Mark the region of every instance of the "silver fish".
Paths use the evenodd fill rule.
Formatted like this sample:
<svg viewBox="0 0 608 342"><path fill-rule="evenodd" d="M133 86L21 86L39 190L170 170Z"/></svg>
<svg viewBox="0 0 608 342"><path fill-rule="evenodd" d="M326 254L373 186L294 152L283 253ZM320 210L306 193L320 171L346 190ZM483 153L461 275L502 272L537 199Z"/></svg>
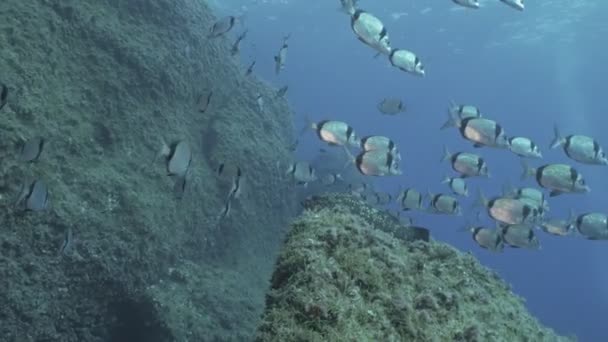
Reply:
<svg viewBox="0 0 608 342"><path fill-rule="evenodd" d="M397 202L399 202L401 206L402 210L406 211L413 210L423 210L423 198L422 194L418 191L412 188L408 188L400 193L397 198Z"/></svg>
<svg viewBox="0 0 608 342"><path fill-rule="evenodd" d="M575 169L569 165L565 164L546 164L537 168L530 168L526 162L522 160L522 164L523 172L521 176L522 180L530 176L534 176L538 184L542 187L551 190L550 195L551 197L566 193L586 193L590 191L590 187L586 185L586 182L583 176Z"/></svg>
<svg viewBox="0 0 608 342"><path fill-rule="evenodd" d="M513 189L508 184L503 187L503 196L508 197L519 199L526 198L533 201L538 206L542 207L544 211L549 211L550 208L548 203L543 192L536 188L528 187L524 187Z"/></svg>
<svg viewBox="0 0 608 342"><path fill-rule="evenodd" d="M227 16L222 18L215 22L213 26L211 27L210 32L208 36L210 38L215 38L223 35L230 31L235 25L237 21L237 17L233 16Z"/></svg>
<svg viewBox="0 0 608 342"><path fill-rule="evenodd" d="M348 145L353 146L359 146L359 141L357 138L353 128L345 122L330 120L325 120L317 123L312 123L311 126L314 129L321 140L331 145L344 146Z"/></svg>
<svg viewBox="0 0 608 342"><path fill-rule="evenodd" d="M570 158L581 163L593 165L608 165L608 159L603 149L597 141L590 137L582 135L569 135L565 137L561 137L557 126L554 126L554 138L551 144L551 148L563 147L564 153Z"/></svg>
<svg viewBox="0 0 608 342"><path fill-rule="evenodd" d="M362 151L355 159L355 164L360 173L367 176L380 176L401 175L402 171L399 168L398 160L389 152L384 150L372 150L370 151Z"/></svg>
<svg viewBox="0 0 608 342"><path fill-rule="evenodd" d="M457 199L451 196L444 194L434 194L428 191L428 196L430 199L430 204L429 208L431 213L461 216L462 212L461 207Z"/></svg>
<svg viewBox="0 0 608 342"><path fill-rule="evenodd" d="M21 161L28 162L34 162L38 160L42 152L46 142L44 138L40 137L35 137L28 140L23 144L21 149L20 156Z"/></svg>
<svg viewBox="0 0 608 342"><path fill-rule="evenodd" d="M315 169L307 162L303 161L299 161L294 163L290 165L285 174L291 175L298 185L302 185L307 186L308 183L317 180Z"/></svg>
<svg viewBox="0 0 608 342"><path fill-rule="evenodd" d="M351 28L361 42L373 48L382 54L389 55L391 52L390 42L387 31L382 22L375 16L365 11L359 9L354 12L351 17Z"/></svg>
<svg viewBox="0 0 608 342"><path fill-rule="evenodd" d="M405 111L405 106L402 100L395 98L386 98L378 103L377 108L381 113L389 115L395 115Z"/></svg>
<svg viewBox="0 0 608 342"><path fill-rule="evenodd" d="M363 194L362 199L363 197L363 200L370 204L375 205L386 205L390 203L392 199L392 197L390 194L382 192L373 192L371 193Z"/></svg>
<svg viewBox="0 0 608 342"><path fill-rule="evenodd" d="M202 93L197 100L197 107L199 112L201 113L205 113L209 107L213 94L213 90L207 90Z"/></svg>
<svg viewBox="0 0 608 342"><path fill-rule="evenodd" d="M453 193L459 195L467 197L468 195L468 189L466 183L466 181L461 177L450 177L446 176L441 183L448 184Z"/></svg>
<svg viewBox="0 0 608 342"><path fill-rule="evenodd" d="M481 6L480 5L478 0L451 0L455 3L459 5L468 8L477 9Z"/></svg>
<svg viewBox="0 0 608 342"><path fill-rule="evenodd" d="M541 249L540 243L534 232L533 228L529 225L521 224L514 225L504 225L501 229L502 238L504 242L513 247L519 248L534 249Z"/></svg>
<svg viewBox="0 0 608 342"><path fill-rule="evenodd" d="M40 211L45 210L48 206L48 189L45 183L39 180L35 180L30 183L24 183L21 190L20 194L16 202L16 205L27 211Z"/></svg>
<svg viewBox="0 0 608 342"><path fill-rule="evenodd" d="M513 8L520 11L523 11L525 8L524 4L524 0L498 0Z"/></svg>
<svg viewBox="0 0 608 342"><path fill-rule="evenodd" d="M542 154L538 145L528 138L524 137L510 137L508 140L509 146L509 150L521 157L535 158L542 159Z"/></svg>
<svg viewBox="0 0 608 342"><path fill-rule="evenodd" d="M517 199L506 197L495 197L491 199L487 199L479 189L479 196L478 203L484 206L487 210L489 216L498 222L509 225L531 223L529 224L535 223L538 219L538 213L536 209L525 203Z"/></svg>
<svg viewBox="0 0 608 342"><path fill-rule="evenodd" d="M4 84L0 82L0 111L5 106L8 101L8 87Z"/></svg>
<svg viewBox="0 0 608 342"><path fill-rule="evenodd" d="M264 99L262 95L260 94L258 94L256 98L256 102L258 110L260 113L264 113L265 108L264 103Z"/></svg>
<svg viewBox="0 0 608 342"><path fill-rule="evenodd" d="M188 170L192 160L192 152L187 142L180 140L168 145L163 141L159 155L165 158L167 174L170 176L184 176Z"/></svg>
<svg viewBox="0 0 608 342"><path fill-rule="evenodd" d="M278 97L283 97L286 93L288 89L288 85L286 85L277 90L276 95Z"/></svg>
<svg viewBox="0 0 608 342"><path fill-rule="evenodd" d="M385 150L392 154L397 160L401 160L401 156L399 151L394 141L387 137L383 136L367 136L360 139L361 148L365 151L380 150Z"/></svg>
<svg viewBox="0 0 608 342"><path fill-rule="evenodd" d="M499 148L508 148L509 144L503 128L495 121L480 117L471 117L463 119L460 119L452 114L450 114L449 122L449 126L457 127L462 137L472 142L474 147L481 147L483 146Z"/></svg>
<svg viewBox="0 0 608 342"><path fill-rule="evenodd" d="M230 54L233 56L237 55L240 51L240 45L242 41L246 36L248 32L248 30L245 30L237 37L230 50Z"/></svg>
<svg viewBox="0 0 608 342"><path fill-rule="evenodd" d="M482 117L482 113L478 107L471 105L462 104L458 104L451 102L448 108L448 120L441 126L441 130L454 126L454 120L463 120L467 118L478 118Z"/></svg>
<svg viewBox="0 0 608 342"><path fill-rule="evenodd" d="M502 252L504 248L504 244L500 232L496 229L492 229L479 226L467 228L472 234L473 240L481 247L489 250L493 252Z"/></svg>
<svg viewBox="0 0 608 342"><path fill-rule="evenodd" d="M352 16L355 13L358 0L340 0L341 6L341 10L347 14Z"/></svg>
<svg viewBox="0 0 608 342"><path fill-rule="evenodd" d="M475 154L464 152L451 153L444 145L444 154L441 161L450 161L453 170L461 174L461 177L473 177L477 176L486 177L490 177L487 164L483 158Z"/></svg>
<svg viewBox="0 0 608 342"><path fill-rule="evenodd" d="M321 179L320 178L322 184L327 186L335 184L338 180L342 180L343 179L341 175L338 173L327 173L322 176Z"/></svg>
<svg viewBox="0 0 608 342"><path fill-rule="evenodd" d="M279 75L280 71L284 69L287 59L288 46L287 42L290 36L291 35L287 35L283 40L283 43L278 53L274 58L275 64L275 73Z"/></svg>
<svg viewBox="0 0 608 342"><path fill-rule="evenodd" d="M592 213L587 213L580 215L578 215L574 221L574 224L579 233L588 239L593 240L608 240L608 215L601 213L594 212Z"/></svg>
<svg viewBox="0 0 608 342"><path fill-rule="evenodd" d="M554 235L561 236L565 236L570 234L574 228L572 220L555 219L550 219L544 221L540 223L540 228L545 232Z"/></svg>
<svg viewBox="0 0 608 342"><path fill-rule="evenodd" d="M245 76L248 76L252 74L254 66L255 66L256 62L255 60L253 61L252 61L250 65L248 67L245 73Z"/></svg>
<svg viewBox="0 0 608 342"><path fill-rule="evenodd" d="M392 65L403 71L419 76L425 76L425 69L419 57L412 52L404 49L392 49L389 55L389 60Z"/></svg>

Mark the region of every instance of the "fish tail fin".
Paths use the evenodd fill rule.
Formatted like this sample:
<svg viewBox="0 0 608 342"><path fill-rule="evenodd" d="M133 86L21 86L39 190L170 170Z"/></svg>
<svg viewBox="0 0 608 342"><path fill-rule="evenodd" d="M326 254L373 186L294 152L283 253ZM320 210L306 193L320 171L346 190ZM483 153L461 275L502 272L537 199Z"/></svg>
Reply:
<svg viewBox="0 0 608 342"><path fill-rule="evenodd" d="M520 177L521 180L525 180L528 177L534 175L536 169L530 167L527 162L523 159L521 159L522 173Z"/></svg>
<svg viewBox="0 0 608 342"><path fill-rule="evenodd" d="M487 198L485 196L482 190L479 188L477 193L478 195L477 199L475 201L472 206L472 208L478 208L482 207L487 208L489 202Z"/></svg>
<svg viewBox="0 0 608 342"><path fill-rule="evenodd" d="M553 128L554 136L550 146L551 149L553 149L563 145L565 143L565 139L561 137L557 124L555 124Z"/></svg>
<svg viewBox="0 0 608 342"><path fill-rule="evenodd" d="M443 155L440 161L441 162L447 161L448 160L452 158L452 154L449 150L445 144L443 147Z"/></svg>
<svg viewBox="0 0 608 342"><path fill-rule="evenodd" d="M569 211L569 215L566 222L567 222L567 228L568 232L570 232L574 230L577 217L577 216L574 210L571 208Z"/></svg>
<svg viewBox="0 0 608 342"><path fill-rule="evenodd" d="M440 128L440 130L443 130L452 127L458 127L459 123L458 124L458 120L454 113L449 109L448 110L447 117L448 117L446 121Z"/></svg>
<svg viewBox="0 0 608 342"><path fill-rule="evenodd" d="M445 175L441 182L441 184L445 184L450 182L450 179L451 177L447 175Z"/></svg>
<svg viewBox="0 0 608 342"><path fill-rule="evenodd" d="M348 148L347 146L343 146L343 148L345 152L347 157L347 161L345 163L343 167L343 169L346 169L351 163L355 165L356 159Z"/></svg>

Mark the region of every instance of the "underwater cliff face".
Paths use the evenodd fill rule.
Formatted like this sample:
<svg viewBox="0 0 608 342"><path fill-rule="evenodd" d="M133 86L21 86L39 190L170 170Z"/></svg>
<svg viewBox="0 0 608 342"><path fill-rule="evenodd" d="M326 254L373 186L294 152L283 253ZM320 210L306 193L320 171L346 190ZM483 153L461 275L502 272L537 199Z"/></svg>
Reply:
<svg viewBox="0 0 608 342"><path fill-rule="evenodd" d="M264 113L256 110L255 94L270 94L274 92L253 78L245 78L242 68L229 57L227 41L206 39L214 18L203 1L137 0L7 0L0 2L0 82L9 86L8 102L0 112L1 152L0 181L0 302L0 335L3 341L159 341L244 340L253 334L263 303L263 295L277 249L295 202L287 179L276 164L287 165L290 153L286 147L293 140L291 118L286 101L269 96ZM183 199L175 199L173 184L160 158L155 160L163 141L186 140L194 153ZM13 206L23 183L41 179L49 188L48 210L26 213ZM217 176L215 169L222 163L243 168L242 193L225 220L217 222L231 181ZM25 140L39 136L47 142L37 162L22 163L18 157ZM213 90L213 100L204 114L197 110L196 101L202 92ZM70 253L60 248L70 230Z"/></svg>
<svg viewBox="0 0 608 342"><path fill-rule="evenodd" d="M348 195L327 195L312 199L306 204L307 210L293 225L276 266L262 324L258 327L257 341L544 341L567 341L539 323L525 308L524 304L496 274L480 265L470 254L464 254L445 244L414 239L397 238L383 230L385 225L393 225L395 220L383 219L381 212ZM374 211L381 218L370 219Z"/></svg>

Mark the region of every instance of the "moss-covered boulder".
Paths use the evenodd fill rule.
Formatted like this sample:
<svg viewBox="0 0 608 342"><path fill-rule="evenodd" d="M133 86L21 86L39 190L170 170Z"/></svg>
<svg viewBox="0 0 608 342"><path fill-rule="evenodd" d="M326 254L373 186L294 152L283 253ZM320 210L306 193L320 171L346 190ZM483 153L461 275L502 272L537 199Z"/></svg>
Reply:
<svg viewBox="0 0 608 342"><path fill-rule="evenodd" d="M274 260L295 205L292 186L276 165L290 163L291 115L286 100L274 97L275 90L245 73L237 59L231 59L229 38L207 39L207 34L216 19L202 0L0 0L0 81L9 87L8 102L0 112L0 341L201 341L205 340L242 341L251 337L259 319ZM159 159L153 163L162 141L187 140L193 151L191 174L182 200L175 199L172 180ZM50 190L48 211L24 213L13 206L23 182L34 179L44 180ZM237 164L243 169L242 196L233 203L230 216L220 222L218 217L231 184L231 176L219 177L215 171L220 162L233 169ZM24 139L42 136L48 141L37 163L20 162L19 149ZM197 98L212 89L213 99L204 114L197 110ZM70 254L60 253L61 241L71 228L74 244ZM258 111L255 99L258 92L266 97L266 111Z"/></svg>
<svg viewBox="0 0 608 342"><path fill-rule="evenodd" d="M470 254L464 254L445 244L414 239L395 238L392 233L384 231L382 225L389 224L385 219L370 218L369 214L375 210L349 196L331 195L316 198L306 205L308 209L293 225L276 266L267 300L263 322L258 329L257 341L533 341L567 341L539 323L526 309L524 304L496 274L480 265Z"/></svg>

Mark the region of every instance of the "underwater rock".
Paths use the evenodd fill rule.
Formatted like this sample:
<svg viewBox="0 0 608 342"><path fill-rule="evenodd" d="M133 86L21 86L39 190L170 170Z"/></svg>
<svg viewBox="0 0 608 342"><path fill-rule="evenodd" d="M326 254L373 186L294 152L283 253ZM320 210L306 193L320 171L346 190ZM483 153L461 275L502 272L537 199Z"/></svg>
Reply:
<svg viewBox="0 0 608 342"><path fill-rule="evenodd" d="M279 247L297 205L290 183L276 174L275 163L288 164L292 159L287 147L292 141L292 116L286 100L271 96L275 90L253 76L245 77L243 65L228 57L231 42L228 38L206 39L206 33L216 20L205 1L177 0L3 0L0 5L1 84L9 86L8 98L0 85L0 108L7 97L10 104L1 108L0 177L0 340L4 342L36 341L55 342L251 340L263 309L265 291ZM167 176L162 162L151 164L162 140L188 140L194 157L187 189L180 200L174 199L174 179ZM219 224L216 219L231 183L223 184L214 171L220 161L244 168L243 193L233 205L230 217ZM47 210L24 213L13 208L24 179L45 179L51 198ZM24 163L16 146L21 134L49 139L42 158L35 163ZM213 89L212 105L202 113L196 108L201 89ZM259 92L267 97L264 113L256 113L255 97ZM70 253L63 253L66 235L70 240Z"/></svg>
<svg viewBox="0 0 608 342"><path fill-rule="evenodd" d="M526 310L523 300L511 292L510 287L493 272L480 265L471 255L460 252L443 243L396 238L379 225L394 224L382 215L375 216L373 210L350 196L331 195L318 197L303 203L307 210L293 224L277 263L266 300L266 307L262 323L258 328L256 341L532 341L570 341L543 326Z"/></svg>

